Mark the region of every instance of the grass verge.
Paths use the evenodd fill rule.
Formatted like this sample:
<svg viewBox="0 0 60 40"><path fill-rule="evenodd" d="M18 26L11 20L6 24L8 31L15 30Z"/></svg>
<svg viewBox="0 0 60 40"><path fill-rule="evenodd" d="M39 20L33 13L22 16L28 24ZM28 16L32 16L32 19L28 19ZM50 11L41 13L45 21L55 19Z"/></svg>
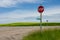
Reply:
<svg viewBox="0 0 60 40"><path fill-rule="evenodd" d="M53 30L49 30L43 31L41 34L40 31L34 32L30 34L27 36L23 37L23 40L60 40L60 29L57 29Z"/></svg>

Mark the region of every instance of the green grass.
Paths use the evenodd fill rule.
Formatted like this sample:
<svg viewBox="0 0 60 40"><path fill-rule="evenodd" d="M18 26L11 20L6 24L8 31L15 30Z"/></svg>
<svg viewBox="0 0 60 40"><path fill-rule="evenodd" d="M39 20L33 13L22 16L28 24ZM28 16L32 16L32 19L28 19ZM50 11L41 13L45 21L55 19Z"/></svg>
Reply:
<svg viewBox="0 0 60 40"><path fill-rule="evenodd" d="M40 23L38 22L18 22L20 23L16 23L4 24L0 24L0 26L40 26ZM60 23L42 23L43 26L60 26Z"/></svg>
<svg viewBox="0 0 60 40"><path fill-rule="evenodd" d="M40 31L36 32L34 32L28 35L29 36L25 36L24 35L23 40L60 40L60 29L57 29L53 30L49 30L43 31L41 34Z"/></svg>

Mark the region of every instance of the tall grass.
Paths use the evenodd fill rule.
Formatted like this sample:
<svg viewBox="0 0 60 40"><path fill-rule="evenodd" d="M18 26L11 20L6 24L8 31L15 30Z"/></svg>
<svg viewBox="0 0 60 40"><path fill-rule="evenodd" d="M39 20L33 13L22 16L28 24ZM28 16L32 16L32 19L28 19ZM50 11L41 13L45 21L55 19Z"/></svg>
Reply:
<svg viewBox="0 0 60 40"><path fill-rule="evenodd" d="M54 29L56 30L51 30L43 31L41 34L40 31L34 32L30 34L27 36L23 37L23 40L60 40L60 29Z"/></svg>

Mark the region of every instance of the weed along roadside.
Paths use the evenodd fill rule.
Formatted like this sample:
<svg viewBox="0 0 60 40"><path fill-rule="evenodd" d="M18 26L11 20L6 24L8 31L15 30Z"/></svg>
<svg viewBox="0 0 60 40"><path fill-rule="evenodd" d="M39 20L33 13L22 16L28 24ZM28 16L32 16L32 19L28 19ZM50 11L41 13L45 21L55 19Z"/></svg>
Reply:
<svg viewBox="0 0 60 40"><path fill-rule="evenodd" d="M28 35L23 37L23 40L60 40L60 29L52 29L54 30L49 29L49 30L42 31L42 33L39 32L41 31L36 31L31 33Z"/></svg>

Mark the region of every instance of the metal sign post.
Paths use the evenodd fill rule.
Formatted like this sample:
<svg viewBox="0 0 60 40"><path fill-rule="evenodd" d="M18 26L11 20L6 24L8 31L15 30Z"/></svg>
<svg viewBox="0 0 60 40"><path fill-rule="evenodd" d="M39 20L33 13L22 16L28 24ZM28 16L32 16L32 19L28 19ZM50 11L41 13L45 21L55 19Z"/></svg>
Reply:
<svg viewBox="0 0 60 40"><path fill-rule="evenodd" d="M42 13L40 13L40 30L42 33Z"/></svg>
<svg viewBox="0 0 60 40"><path fill-rule="evenodd" d="M38 9L39 14L40 12L40 32L42 32L42 14L44 10L44 7L43 6L39 6Z"/></svg>

